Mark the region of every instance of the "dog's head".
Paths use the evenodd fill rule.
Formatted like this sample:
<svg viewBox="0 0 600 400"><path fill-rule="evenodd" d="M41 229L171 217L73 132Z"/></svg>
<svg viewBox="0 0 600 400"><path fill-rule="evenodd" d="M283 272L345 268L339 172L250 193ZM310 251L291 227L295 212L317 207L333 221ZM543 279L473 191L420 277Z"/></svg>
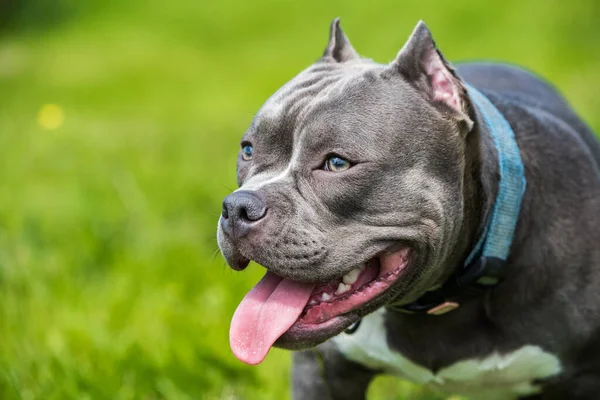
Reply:
<svg viewBox="0 0 600 400"><path fill-rule="evenodd" d="M259 111L242 139L237 168L239 188L224 200L217 236L221 250L232 269L243 270L251 259L269 270L264 278L246 297L236 312L231 329L231 346L241 360L251 363L261 362L272 345L296 349L315 345L339 333L363 316L392 301L413 300L441 281L446 274L443 265L458 239L464 216L463 189L465 138L472 124L465 87L437 49L425 24L420 22L394 61L388 65L381 65L358 56L339 26L339 19L331 24L330 38L323 57L278 90Z"/></svg>

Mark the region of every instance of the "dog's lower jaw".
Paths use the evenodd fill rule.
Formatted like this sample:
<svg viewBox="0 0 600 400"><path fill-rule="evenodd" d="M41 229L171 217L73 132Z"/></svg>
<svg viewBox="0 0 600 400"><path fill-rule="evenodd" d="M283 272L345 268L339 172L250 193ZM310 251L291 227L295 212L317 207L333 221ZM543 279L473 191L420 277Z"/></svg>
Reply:
<svg viewBox="0 0 600 400"><path fill-rule="evenodd" d="M274 343L274 347L295 351L304 350L316 347L318 345L339 334L360 319L358 313L350 313L344 315L338 316L331 319L322 324L319 324L319 328L315 330L306 325L296 324L286 332Z"/></svg>

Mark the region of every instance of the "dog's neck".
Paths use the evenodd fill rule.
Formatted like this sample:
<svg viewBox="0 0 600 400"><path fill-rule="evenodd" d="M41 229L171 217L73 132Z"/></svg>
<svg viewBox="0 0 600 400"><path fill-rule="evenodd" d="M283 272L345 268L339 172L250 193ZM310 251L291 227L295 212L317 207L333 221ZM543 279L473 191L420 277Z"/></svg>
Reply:
<svg viewBox="0 0 600 400"><path fill-rule="evenodd" d="M471 106L469 112L471 119L475 122L471 131L466 134L464 150L463 192L464 210L463 219L458 238L443 267L444 273L439 281L434 284L439 287L450 277L464 267L465 261L482 235L492 210L499 188L499 176L498 154L490 132L479 110Z"/></svg>

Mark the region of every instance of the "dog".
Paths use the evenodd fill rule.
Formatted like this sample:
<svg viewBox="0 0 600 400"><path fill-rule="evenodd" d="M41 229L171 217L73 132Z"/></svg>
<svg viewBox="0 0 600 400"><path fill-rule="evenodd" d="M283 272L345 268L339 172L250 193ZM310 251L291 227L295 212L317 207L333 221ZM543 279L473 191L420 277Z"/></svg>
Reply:
<svg viewBox="0 0 600 400"><path fill-rule="evenodd" d="M223 256L233 270L243 270L252 259L266 268L266 274L237 307L230 326L230 345L237 358L251 365L262 361L272 346L293 350L292 391L294 399L364 399L369 384L377 374L391 374L440 391L483 399L600 399L600 145L592 132L549 83L519 67L495 63L465 63L454 68L443 57L426 25L420 21L393 62L383 66L358 55L336 20L331 23L329 41L322 57L278 90L260 109L242 139L237 164L238 189L225 198L216 236Z"/></svg>

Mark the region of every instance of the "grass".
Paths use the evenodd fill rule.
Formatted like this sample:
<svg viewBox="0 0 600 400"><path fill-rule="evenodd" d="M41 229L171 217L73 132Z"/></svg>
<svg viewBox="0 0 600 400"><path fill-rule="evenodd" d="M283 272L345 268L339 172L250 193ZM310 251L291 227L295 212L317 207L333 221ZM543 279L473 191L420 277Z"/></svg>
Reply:
<svg viewBox="0 0 600 400"><path fill-rule="evenodd" d="M262 273L258 265L241 274L230 271L216 252L215 229L222 199L235 186L234 167L239 138L264 100L290 77L319 57L326 42L329 20L341 14L345 29L358 51L381 62L391 61L419 18L426 20L447 57L453 60L480 58L505 60L525 65L553 81L589 123L600 131L600 98L596 89L600 80L600 8L595 0L572 2L542 1L382 1L376 4L355 0L342 3L226 0L221 2L135 0L88 3L71 2L59 22L39 25L40 13L24 14L0 37L0 364L0 399L283 399L289 395L289 354L275 349L260 367L244 366L229 353L228 322L238 302ZM382 378L371 388L371 399L433 399L444 398L394 379Z"/></svg>

